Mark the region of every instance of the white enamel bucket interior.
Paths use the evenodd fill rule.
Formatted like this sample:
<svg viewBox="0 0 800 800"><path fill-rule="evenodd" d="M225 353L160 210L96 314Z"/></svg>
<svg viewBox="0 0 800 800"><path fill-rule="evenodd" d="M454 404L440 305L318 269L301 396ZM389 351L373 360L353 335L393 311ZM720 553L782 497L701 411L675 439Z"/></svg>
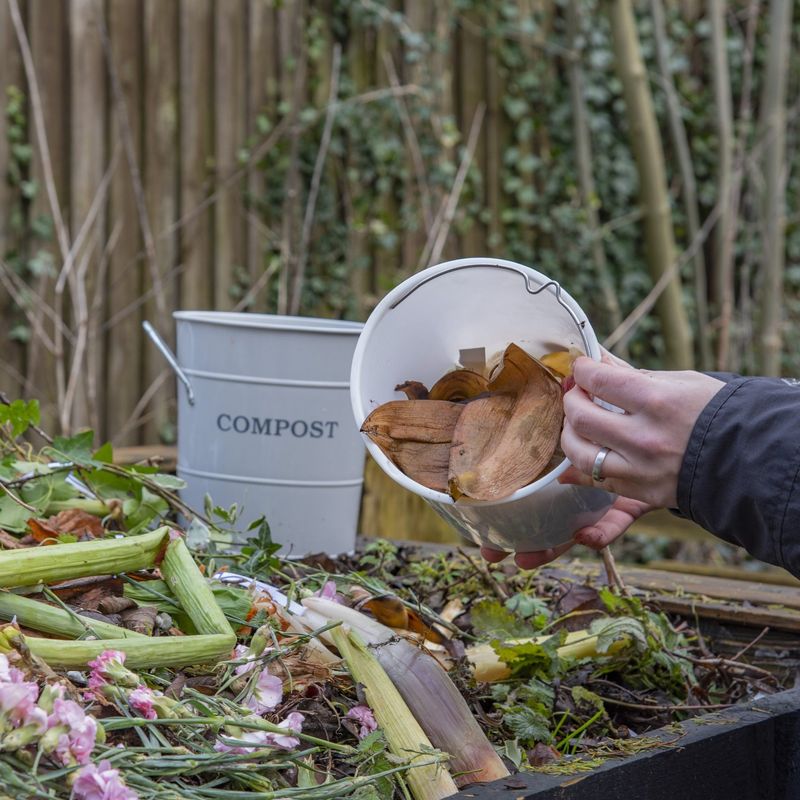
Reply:
<svg viewBox="0 0 800 800"><path fill-rule="evenodd" d="M513 342L534 356L573 347L598 360L601 352L594 331L577 303L551 279L535 270L513 262L486 258L469 258L449 262L421 271L398 286L379 303L365 324L355 350L350 378L353 413L359 428L370 412L383 403L406 397L393 387L407 380L419 380L429 387L444 373L458 367L462 349L484 348L488 360ZM612 504L615 496L600 489L560 485L556 479L570 464L565 460L549 474L500 501L486 502L462 499L455 503L449 495L420 485L401 472L375 444L365 438L369 452L384 471L398 483L428 501L436 511L472 542L506 550L525 551L545 549L568 541L576 530L598 520Z"/></svg>
<svg viewBox="0 0 800 800"><path fill-rule="evenodd" d="M362 323L312 318L223 312L177 311L177 362L193 388L194 404L179 384L178 443L178 475L188 482L181 495L190 506L201 509L208 493L216 505L228 507L236 502L241 511L240 528L264 514L275 541L283 545L283 554L300 555L312 552L343 553L354 549L363 477L364 445L353 421L349 398L349 368Z"/></svg>

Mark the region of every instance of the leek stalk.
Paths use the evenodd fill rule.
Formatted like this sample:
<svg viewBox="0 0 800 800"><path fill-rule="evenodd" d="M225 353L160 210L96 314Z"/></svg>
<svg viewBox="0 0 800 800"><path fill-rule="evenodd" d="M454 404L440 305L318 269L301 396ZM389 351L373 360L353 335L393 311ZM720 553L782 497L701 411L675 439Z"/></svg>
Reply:
<svg viewBox="0 0 800 800"><path fill-rule="evenodd" d="M178 637L147 637L74 641L55 640L28 636L24 639L33 654L42 658L53 668L70 669L82 669L105 650L120 650L126 653L125 666L132 670L162 667L175 667L211 663L229 658L236 642L236 636L232 633L228 635L222 634Z"/></svg>
<svg viewBox="0 0 800 800"><path fill-rule="evenodd" d="M309 597L301 601L307 610L303 621L318 628L333 620L339 620L353 629L370 645L379 645L374 648L375 656L393 683L434 746L452 755L450 765L459 786L479 781L489 781L508 776L508 771L472 714L464 698L445 671L432 656L402 639L398 639L394 631L356 610L318 597ZM333 642L332 631L321 634L324 640Z"/></svg>
<svg viewBox="0 0 800 800"><path fill-rule="evenodd" d="M208 583L198 569L182 538L173 538L168 545L160 569L163 577L183 609L190 618L198 633L207 635L222 634L233 636L234 633L224 613L217 602Z"/></svg>
<svg viewBox="0 0 800 800"><path fill-rule="evenodd" d="M458 787L443 764L429 764L414 767L414 761L429 761L433 747L430 741L387 674L357 635L347 628L338 627L330 630L330 636L345 660L354 679L364 686L365 695L379 725L384 732L390 751L397 756L409 761L409 771L404 775L415 800L440 800L458 793Z"/></svg>
<svg viewBox="0 0 800 800"><path fill-rule="evenodd" d="M162 527L151 533L128 537L55 545L0 552L0 588L5 588L53 583L67 579L135 571L153 566L168 534L169 528Z"/></svg>
<svg viewBox="0 0 800 800"><path fill-rule="evenodd" d="M7 591L0 591L0 619L9 621L15 618L20 625L34 630L70 638L78 638L87 634L93 634L102 639L137 638L148 638L141 634L110 623L79 615L21 595L17 595Z"/></svg>

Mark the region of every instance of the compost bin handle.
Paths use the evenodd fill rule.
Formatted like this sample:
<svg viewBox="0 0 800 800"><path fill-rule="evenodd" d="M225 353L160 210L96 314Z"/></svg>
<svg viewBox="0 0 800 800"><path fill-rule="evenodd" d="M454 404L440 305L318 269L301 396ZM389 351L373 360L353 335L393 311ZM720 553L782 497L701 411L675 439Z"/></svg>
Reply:
<svg viewBox="0 0 800 800"><path fill-rule="evenodd" d="M148 321L143 321L142 325L145 332L159 350L185 387L189 404L194 406L195 398L191 382L179 365L175 356L167 344Z"/></svg>

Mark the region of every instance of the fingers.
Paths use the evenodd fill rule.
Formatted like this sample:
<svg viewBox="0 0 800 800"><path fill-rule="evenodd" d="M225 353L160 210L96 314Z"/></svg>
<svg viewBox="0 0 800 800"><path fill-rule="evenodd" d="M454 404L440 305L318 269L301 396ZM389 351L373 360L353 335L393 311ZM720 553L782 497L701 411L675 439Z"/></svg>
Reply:
<svg viewBox="0 0 800 800"><path fill-rule="evenodd" d="M569 421L565 421L561 439L561 445L565 454L575 467L587 476L591 476L601 446L577 434ZM604 479L613 478L627 478L630 474L630 464L624 456L615 450L608 443L602 446L610 448L600 470L600 477ZM580 485L594 485L591 481L587 484L581 481Z"/></svg>
<svg viewBox="0 0 800 800"><path fill-rule="evenodd" d="M571 541L556 547L540 551L524 552L520 552L516 554L514 559L517 566L523 569L533 569L550 562L557 558L572 547L575 542Z"/></svg>
<svg viewBox="0 0 800 800"><path fill-rule="evenodd" d="M576 386L565 394L563 399L565 416L574 431L583 438L593 442L597 442L616 450L623 451L630 438L630 419L623 414L606 409L594 402L584 390Z"/></svg>
<svg viewBox="0 0 800 800"><path fill-rule="evenodd" d="M509 552L496 550L486 547L480 547L480 553L483 559L490 563L498 563L511 554Z"/></svg>
<svg viewBox="0 0 800 800"><path fill-rule="evenodd" d="M581 529L575 533L574 540L578 543L596 550L602 549L620 536L640 517L654 508L652 505L620 496L609 511L595 524Z"/></svg>
<svg viewBox="0 0 800 800"><path fill-rule="evenodd" d="M631 413L637 412L645 406L652 396L652 379L647 373L614 364L597 362L587 357L580 357L573 364L573 374L576 384L589 394Z"/></svg>
<svg viewBox="0 0 800 800"><path fill-rule="evenodd" d="M612 353L602 346L600 347L601 355L601 359L602 363L613 365L628 369L634 369L630 364Z"/></svg>

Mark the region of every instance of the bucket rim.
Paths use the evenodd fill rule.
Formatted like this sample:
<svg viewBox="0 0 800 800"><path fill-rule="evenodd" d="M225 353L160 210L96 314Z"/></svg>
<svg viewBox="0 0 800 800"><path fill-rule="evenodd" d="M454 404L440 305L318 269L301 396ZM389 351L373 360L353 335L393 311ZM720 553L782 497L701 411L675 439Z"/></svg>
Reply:
<svg viewBox="0 0 800 800"><path fill-rule="evenodd" d="M548 276L528 266L510 260L487 257L470 257L443 262L416 273L399 284L382 298L368 317L356 346L352 362L350 379L351 403L356 423L359 429L369 413L362 405L360 393L363 353L372 332L382 318L417 288L442 274L465 268L479 267L509 269L519 272L528 281L532 280L544 288L545 284L556 283ZM362 433L368 452L386 474L405 488L435 505L456 505L456 501L448 494L428 488L405 475L381 450L378 446ZM561 463L545 475L502 499L489 501L480 501L467 498L460 498L457 505L487 507L508 504L528 496L556 481L572 464L566 457ZM580 305L558 284L561 300L568 305L576 316L576 322L589 351L587 355L597 361L601 360L601 349L595 333Z"/></svg>
<svg viewBox="0 0 800 800"><path fill-rule="evenodd" d="M339 320L323 318L237 312L186 310L173 311L173 317L176 321L236 328L263 329L297 332L322 333L338 335L360 335L365 323L348 320Z"/></svg>

